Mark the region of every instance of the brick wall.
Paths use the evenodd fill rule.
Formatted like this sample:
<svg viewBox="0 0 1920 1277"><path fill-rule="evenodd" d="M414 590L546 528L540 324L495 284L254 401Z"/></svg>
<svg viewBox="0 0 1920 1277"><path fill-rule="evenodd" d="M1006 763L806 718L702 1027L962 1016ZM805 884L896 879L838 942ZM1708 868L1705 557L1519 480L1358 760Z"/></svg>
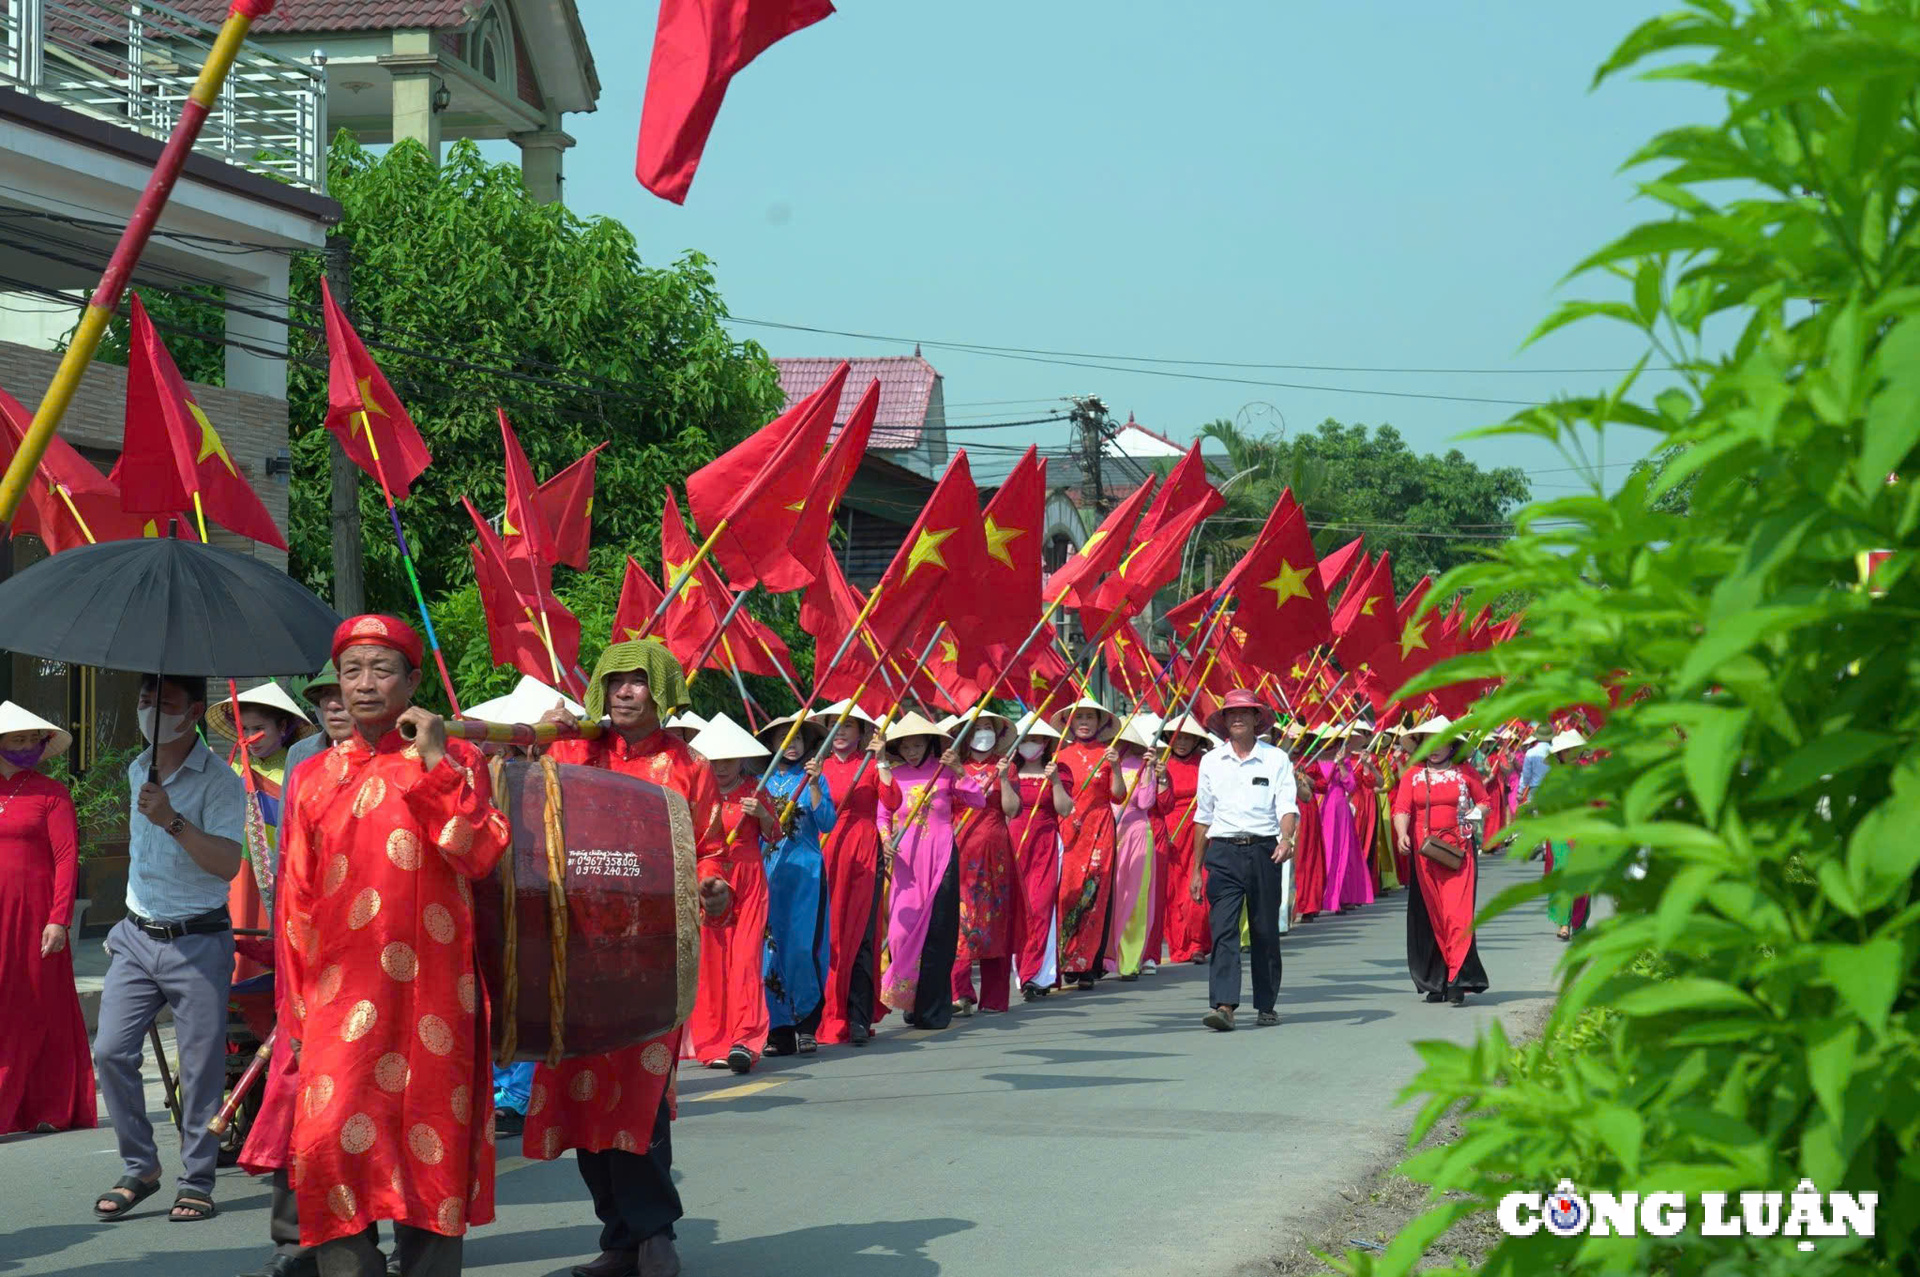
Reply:
<svg viewBox="0 0 1920 1277"><path fill-rule="evenodd" d="M265 476L264 461L288 449L288 417L286 401L260 395L190 383L193 394L219 433L238 471L253 487L284 533L288 512L288 488L285 482ZM74 446L118 454L124 430L126 369L97 363L89 367L59 431ZM38 404L60 360L54 353L0 340L0 385L31 410ZM286 568L286 554L213 528L213 543Z"/></svg>

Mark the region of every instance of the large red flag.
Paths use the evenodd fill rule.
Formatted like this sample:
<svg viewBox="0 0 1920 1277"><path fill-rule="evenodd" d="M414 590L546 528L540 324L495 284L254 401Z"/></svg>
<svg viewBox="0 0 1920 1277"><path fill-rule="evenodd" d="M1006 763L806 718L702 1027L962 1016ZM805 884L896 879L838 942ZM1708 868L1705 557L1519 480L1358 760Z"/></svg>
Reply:
<svg viewBox="0 0 1920 1277"><path fill-rule="evenodd" d="M1146 650L1145 642L1131 623L1121 622L1103 642L1103 651L1107 659L1109 679L1130 702L1139 703L1146 699L1148 708L1160 713L1162 689L1156 685L1157 668Z"/></svg>
<svg viewBox="0 0 1920 1277"><path fill-rule="evenodd" d="M731 79L774 43L834 13L829 0L661 0L642 113L636 164L636 177L651 192L678 205L684 202Z"/></svg>
<svg viewBox="0 0 1920 1277"><path fill-rule="evenodd" d="M1141 520L1140 537L1149 536L1195 504L1206 504L1208 516L1224 506L1224 500L1208 481L1205 464L1200 455L1201 443L1197 438L1191 448L1168 474L1153 505Z"/></svg>
<svg viewBox="0 0 1920 1277"><path fill-rule="evenodd" d="M810 568L795 559L789 549L790 536L800 519L827 440L850 365L843 361L820 389L687 478L685 488L694 524L710 535L724 522L727 528L715 541L712 555L739 589L763 584L771 593L802 589L811 579Z"/></svg>
<svg viewBox="0 0 1920 1277"><path fill-rule="evenodd" d="M406 499L411 485L431 462L431 455L408 413L322 280L323 300L329 351L329 406L325 425L341 442L348 457L365 472L380 482L395 502Z"/></svg>
<svg viewBox="0 0 1920 1277"><path fill-rule="evenodd" d="M555 559L547 517L537 498L538 486L529 463L503 409L496 409L504 448L506 505L500 532L508 559L526 558L533 566L536 578L543 586L548 583Z"/></svg>
<svg viewBox="0 0 1920 1277"><path fill-rule="evenodd" d="M985 616L978 617L964 638L977 651L996 644L1016 645L1026 638L1040 618L1046 483L1046 462L1031 445L990 500L983 515L984 554L980 590L992 605Z"/></svg>
<svg viewBox="0 0 1920 1277"><path fill-rule="evenodd" d="M1066 591L1066 605L1078 608L1091 602L1101 581L1126 555L1133 531L1153 494L1156 481L1151 475L1139 488L1111 512L1063 566L1048 576L1042 595L1051 602Z"/></svg>
<svg viewBox="0 0 1920 1277"><path fill-rule="evenodd" d="M1345 668L1357 669L1378 651L1398 638L1390 552L1384 552L1365 577L1356 577L1349 587L1333 620L1335 650Z"/></svg>
<svg viewBox="0 0 1920 1277"><path fill-rule="evenodd" d="M1357 556L1362 573L1365 568L1364 538L1360 537L1337 549L1320 562L1319 570L1322 587L1329 591L1353 568Z"/></svg>
<svg viewBox="0 0 1920 1277"><path fill-rule="evenodd" d="M1179 574L1186 545L1199 524L1218 507L1219 497L1208 487L1200 499L1184 509L1154 520L1154 530L1137 535L1131 548L1097 591L1093 603L1080 609L1082 624L1091 635L1112 628L1114 614L1126 619L1142 612L1155 594Z"/></svg>
<svg viewBox="0 0 1920 1277"><path fill-rule="evenodd" d="M880 390L879 381L874 379L820 462L803 497L803 506L789 536L789 555L804 568L814 572L819 561L830 554L829 539L834 511L845 493L864 456L878 410Z"/></svg>
<svg viewBox="0 0 1920 1277"><path fill-rule="evenodd" d="M122 510L120 490L60 435L51 435L46 452L29 479L26 500L17 508L10 535L36 535L52 554L94 542L140 538L145 520ZM9 463L31 423L31 414L9 394L0 389L0 468Z"/></svg>
<svg viewBox="0 0 1920 1277"><path fill-rule="evenodd" d="M529 579L529 564L512 561L498 536L468 498L461 498L474 526L477 540L471 548L488 631L489 644L495 665L509 665L540 681L552 683L576 696L584 695L586 680L578 665L581 629L577 618L542 585Z"/></svg>
<svg viewBox="0 0 1920 1277"><path fill-rule="evenodd" d="M592 518L598 454L608 445L601 443L544 483L537 489L537 503L545 516L550 535L551 549L556 561L582 571L588 570L591 544Z"/></svg>
<svg viewBox="0 0 1920 1277"><path fill-rule="evenodd" d="M1011 666L993 690L1000 694L1012 696L1029 709L1037 709L1043 703L1055 709L1072 701L1083 693L1073 668L1059 652L1057 634L1050 623L1040 628L1041 632L1016 664Z"/></svg>
<svg viewBox="0 0 1920 1277"><path fill-rule="evenodd" d="M733 596L709 561L703 562L686 578L668 604L659 636L683 667L689 667L719 631L719 623ZM681 577L695 557L696 548L686 528L673 493L668 488L663 505L661 529L661 575L668 588Z"/></svg>
<svg viewBox="0 0 1920 1277"><path fill-rule="evenodd" d="M1318 578L1318 564L1304 515L1290 491L1284 491L1250 550L1220 583L1220 592L1238 599L1232 625L1246 636L1242 644L1246 659L1262 670L1278 673L1298 654L1331 639L1331 628L1325 591Z"/></svg>
<svg viewBox="0 0 1920 1277"><path fill-rule="evenodd" d="M111 477L119 486L123 509L130 513L169 513L194 509L196 493L206 518L247 538L285 550L288 543L250 484L241 477L219 434L192 395L173 360L158 337L136 293L131 300L131 325L123 450Z"/></svg>
<svg viewBox="0 0 1920 1277"><path fill-rule="evenodd" d="M891 651L913 635L926 633L936 620L985 616L993 601L982 594L983 562L987 553L982 517L965 450L958 451L874 591L878 596L867 627L883 650Z"/></svg>
<svg viewBox="0 0 1920 1277"><path fill-rule="evenodd" d="M635 559L628 555L621 593L618 601L610 642L620 642L638 639L649 633L652 619L664 595L662 589Z"/></svg>

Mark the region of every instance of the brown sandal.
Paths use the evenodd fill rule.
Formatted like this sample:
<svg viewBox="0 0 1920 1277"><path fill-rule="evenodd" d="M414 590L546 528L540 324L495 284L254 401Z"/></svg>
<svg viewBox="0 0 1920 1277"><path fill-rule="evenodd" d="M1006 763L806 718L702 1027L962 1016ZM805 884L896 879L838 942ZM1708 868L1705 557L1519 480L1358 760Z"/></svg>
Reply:
<svg viewBox="0 0 1920 1277"><path fill-rule="evenodd" d="M204 1197L186 1192L177 1195L169 1213L169 1222L196 1222L211 1219L219 1212L210 1196Z"/></svg>
<svg viewBox="0 0 1920 1277"><path fill-rule="evenodd" d="M108 1190L97 1197L94 1212L97 1219L112 1220L123 1217L141 1202L159 1190L159 1180L147 1181L130 1174L123 1177ZM103 1209L103 1204L112 1203L110 1207Z"/></svg>

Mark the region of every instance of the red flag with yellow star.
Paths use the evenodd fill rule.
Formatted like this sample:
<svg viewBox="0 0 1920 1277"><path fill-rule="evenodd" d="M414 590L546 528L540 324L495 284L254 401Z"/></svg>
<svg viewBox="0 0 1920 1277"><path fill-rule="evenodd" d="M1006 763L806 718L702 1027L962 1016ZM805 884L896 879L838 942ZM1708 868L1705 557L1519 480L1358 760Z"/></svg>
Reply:
<svg viewBox="0 0 1920 1277"><path fill-rule="evenodd" d="M1153 522L1153 530L1135 535L1133 543L1097 592L1093 603L1078 610L1084 627L1091 635L1113 629L1119 621L1137 615L1147 607L1155 594L1179 574L1186 545L1201 522L1219 508L1220 499L1209 486L1202 499L1164 518L1156 518L1152 510L1142 522L1142 528Z"/></svg>
<svg viewBox="0 0 1920 1277"><path fill-rule="evenodd" d="M11 524L11 535L33 534L39 538L51 555L89 543L140 538L150 521L122 509L120 489L57 433L49 438L48 448L29 480L27 493ZM9 463L30 425L32 414L8 393L0 389L0 468Z"/></svg>
<svg viewBox="0 0 1920 1277"><path fill-rule="evenodd" d="M937 621L987 616L994 602L982 593L987 552L982 515L966 454L963 449L955 455L874 591L878 597L868 621L869 631L883 650L891 651L917 635L927 633Z"/></svg>
<svg viewBox="0 0 1920 1277"><path fill-rule="evenodd" d="M1005 643L1015 645L1025 638L1040 618L1047 463L1031 444L986 506L982 531L985 543L982 590L994 606L975 628L976 641L983 644Z"/></svg>
<svg viewBox="0 0 1920 1277"><path fill-rule="evenodd" d="M1070 703L1085 694L1072 666L1059 651L1057 632L1050 623L1041 627L1039 634L1021 657L990 690L993 694L1013 697L1032 710L1045 703L1053 710Z"/></svg>
<svg viewBox="0 0 1920 1277"><path fill-rule="evenodd" d="M135 294L131 300L131 324L123 450L110 478L119 485L123 510L129 513L169 513L195 509L196 494L206 519L250 539L286 551L285 538L247 480L243 478L214 426L195 400Z"/></svg>
<svg viewBox="0 0 1920 1277"><path fill-rule="evenodd" d="M1157 668L1145 649L1145 642L1132 624L1123 622L1103 641L1102 648L1107 661L1109 682L1120 690L1130 703L1140 704L1144 698L1149 702L1148 708L1161 712L1159 689L1156 683Z"/></svg>
<svg viewBox="0 0 1920 1277"><path fill-rule="evenodd" d="M1049 576L1043 588L1043 596L1050 602L1066 591L1066 604L1077 609L1091 602L1102 579L1113 570L1127 553L1132 535L1153 493L1157 480L1151 476L1137 490L1111 512L1064 565Z"/></svg>
<svg viewBox="0 0 1920 1277"><path fill-rule="evenodd" d="M1318 577L1318 561L1302 511L1289 490L1284 491L1251 548L1221 583L1219 591L1238 600L1231 620L1235 629L1244 633L1242 648L1247 660L1262 671L1277 673L1286 668L1294 656L1330 640L1332 634L1325 590Z"/></svg>
<svg viewBox="0 0 1920 1277"><path fill-rule="evenodd" d="M821 388L788 409L739 444L687 477L685 484L689 509L695 524L710 536L725 522L726 528L715 541L712 555L739 589L762 585L773 593L803 589L813 578L809 567L796 560L789 548L790 536L803 514L851 365L843 360Z"/></svg>
<svg viewBox="0 0 1920 1277"><path fill-rule="evenodd" d="M622 587L616 610L610 642L618 643L642 638L649 632L651 621L664 595L661 587L632 556L628 556Z"/></svg>
<svg viewBox="0 0 1920 1277"><path fill-rule="evenodd" d="M509 665L523 673L578 697L584 695L587 679L578 664L581 629L577 618L548 589L528 578L525 562L512 563L498 536L468 498L461 498L474 526L477 541L470 547L488 632L490 649L495 665Z"/></svg>
<svg viewBox="0 0 1920 1277"><path fill-rule="evenodd" d="M431 455L408 413L322 280L323 301L329 352L329 406L325 425L341 442L348 458L379 483L394 502L406 499L414 483L431 462Z"/></svg>
<svg viewBox="0 0 1920 1277"><path fill-rule="evenodd" d="M720 622L733 597L709 559L699 564L670 600L658 635L684 668L689 668L718 631ZM673 492L668 488L663 505L661 529L661 572L664 588L670 590L695 557L696 548L683 521Z"/></svg>
<svg viewBox="0 0 1920 1277"><path fill-rule="evenodd" d="M1391 559L1390 552L1384 552L1369 572L1355 578L1349 586L1333 619L1335 651L1344 667L1357 670L1380 649L1398 638Z"/></svg>
<svg viewBox="0 0 1920 1277"><path fill-rule="evenodd" d="M546 519L551 536L551 546L555 561L582 571L588 570L591 544L591 526L598 455L607 446L604 442L539 486L536 500Z"/></svg>
<svg viewBox="0 0 1920 1277"><path fill-rule="evenodd" d="M529 462L512 429L504 409L496 408L505 456L505 511L501 520L500 535L508 560L524 559L531 567L534 578L544 586L549 585L555 559L547 519L537 500L538 486Z"/></svg>
<svg viewBox="0 0 1920 1277"><path fill-rule="evenodd" d="M874 379L820 462L802 499L802 508L788 538L788 552L796 562L815 573L821 560L830 555L829 537L835 512L864 456L878 410L880 393L879 379Z"/></svg>

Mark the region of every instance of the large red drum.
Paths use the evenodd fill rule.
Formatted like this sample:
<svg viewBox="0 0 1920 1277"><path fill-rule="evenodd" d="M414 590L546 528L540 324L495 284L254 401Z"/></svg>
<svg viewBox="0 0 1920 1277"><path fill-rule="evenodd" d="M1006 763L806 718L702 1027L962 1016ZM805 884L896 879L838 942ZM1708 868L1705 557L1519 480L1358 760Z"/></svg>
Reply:
<svg viewBox="0 0 1920 1277"><path fill-rule="evenodd" d="M651 783L602 769L517 760L493 763L495 803L509 816L514 842L495 875L473 885L479 963L490 1004L496 1060L557 1061L641 1044L684 1023L692 1008L698 969L698 934L695 848L690 811L683 796Z"/></svg>

